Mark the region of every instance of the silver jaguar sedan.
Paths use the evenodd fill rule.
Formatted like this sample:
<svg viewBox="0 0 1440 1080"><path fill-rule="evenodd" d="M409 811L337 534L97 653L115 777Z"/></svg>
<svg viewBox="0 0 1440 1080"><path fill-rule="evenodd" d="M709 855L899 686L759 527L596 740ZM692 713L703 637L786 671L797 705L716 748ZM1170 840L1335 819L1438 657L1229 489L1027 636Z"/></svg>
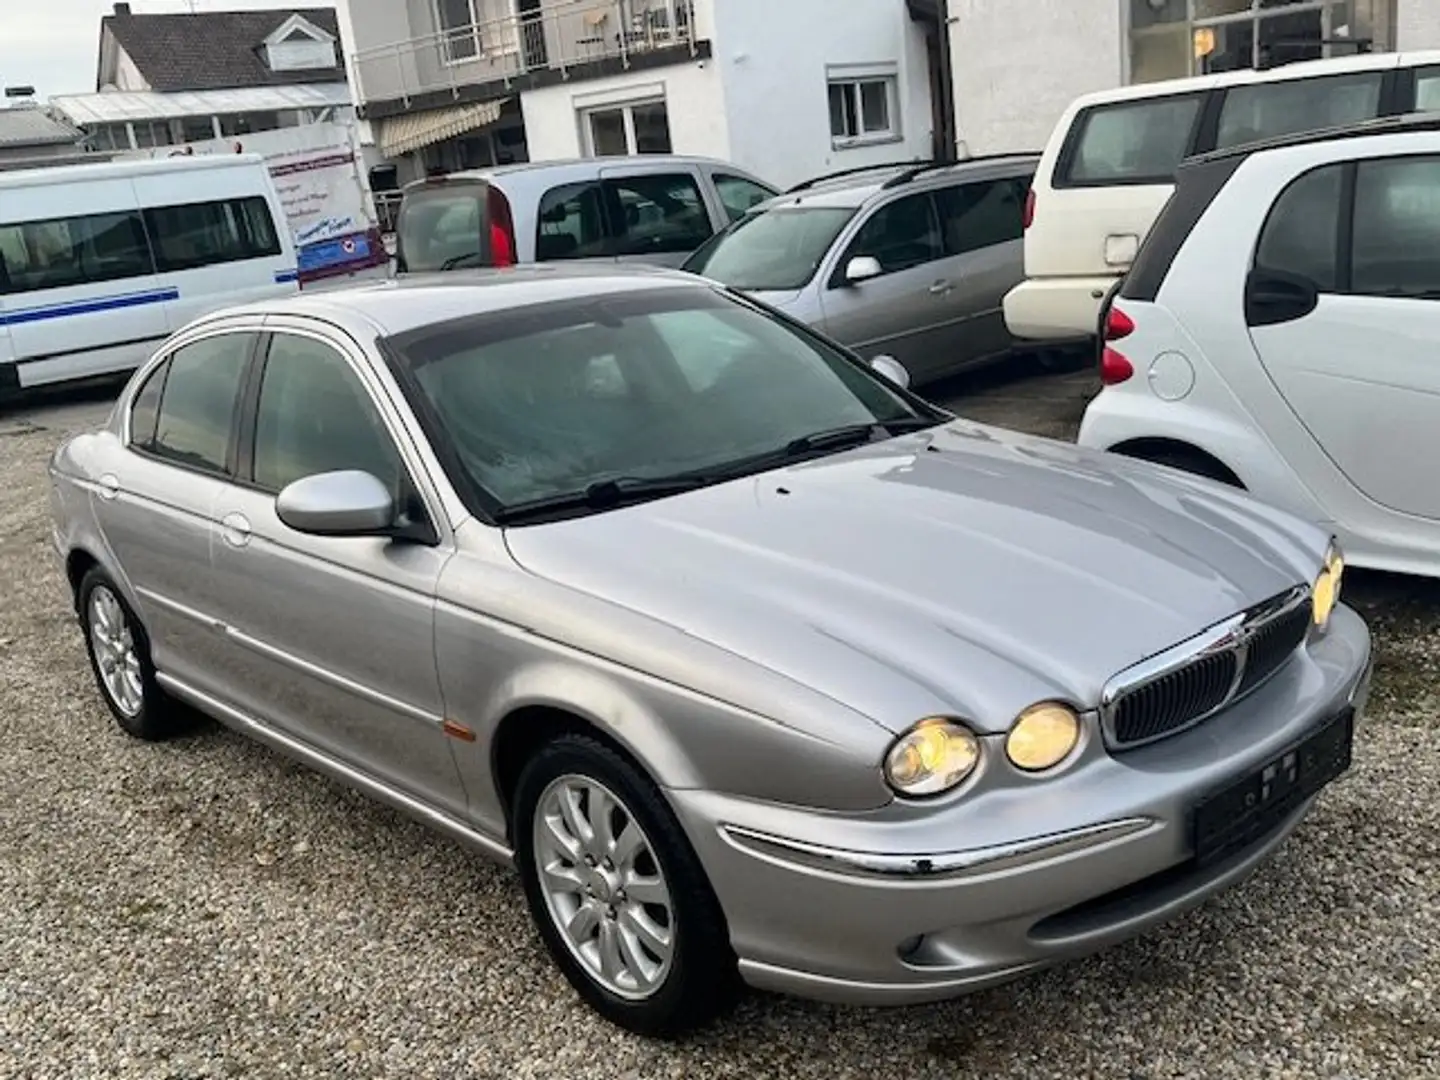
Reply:
<svg viewBox="0 0 1440 1080"><path fill-rule="evenodd" d="M136 373L102 429L71 438L52 459L54 531L101 693L122 729L142 739L164 738L198 709L516 866L542 940L579 993L606 1017L636 1032L676 1035L715 1017L745 985L858 1004L929 1001L981 988L1141 933L1246 876L1298 826L1325 785L1346 771L1369 682L1370 638L1362 619L1338 601L1344 561L1328 533L1204 479L968 422L916 398L884 357L869 366L812 331L720 286L668 270L538 267L392 282L235 308L190 324Z"/></svg>

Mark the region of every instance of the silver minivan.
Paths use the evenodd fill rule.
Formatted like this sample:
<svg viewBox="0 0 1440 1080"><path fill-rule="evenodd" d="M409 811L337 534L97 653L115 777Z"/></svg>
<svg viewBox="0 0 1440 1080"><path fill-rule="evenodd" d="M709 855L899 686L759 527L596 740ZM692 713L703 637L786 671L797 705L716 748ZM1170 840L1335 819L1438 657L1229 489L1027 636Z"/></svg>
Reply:
<svg viewBox="0 0 1440 1080"><path fill-rule="evenodd" d="M1011 353L1012 339L1002 317L1003 296L1023 279L1023 210L1039 155L1019 154L968 160L949 165L907 164L882 166L811 180L757 207L699 248L682 266L687 270L749 294L869 357L886 353L900 362L917 385Z"/></svg>
<svg viewBox="0 0 1440 1080"><path fill-rule="evenodd" d="M702 156L646 155L529 163L456 173L415 181L405 188L397 225L395 270L402 273L576 259L644 262L675 267L716 232L777 193L777 189L731 164Z"/></svg>

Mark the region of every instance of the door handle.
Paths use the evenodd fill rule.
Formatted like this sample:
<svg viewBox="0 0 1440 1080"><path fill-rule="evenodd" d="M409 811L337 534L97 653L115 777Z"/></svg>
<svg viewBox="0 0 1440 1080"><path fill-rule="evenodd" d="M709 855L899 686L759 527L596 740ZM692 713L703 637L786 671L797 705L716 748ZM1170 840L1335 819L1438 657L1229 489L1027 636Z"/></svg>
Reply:
<svg viewBox="0 0 1440 1080"><path fill-rule="evenodd" d="M248 544L251 536L251 525L248 519L242 514L238 512L232 512L224 517L221 522L223 537L226 543L233 547L243 547Z"/></svg>
<svg viewBox="0 0 1440 1080"><path fill-rule="evenodd" d="M118 478L112 474L104 474L98 479L99 495L106 500L114 500L118 495L120 486Z"/></svg>
<svg viewBox="0 0 1440 1080"><path fill-rule="evenodd" d="M953 287L948 280L941 279L936 281L930 286L929 291L932 295L941 295L950 292Z"/></svg>

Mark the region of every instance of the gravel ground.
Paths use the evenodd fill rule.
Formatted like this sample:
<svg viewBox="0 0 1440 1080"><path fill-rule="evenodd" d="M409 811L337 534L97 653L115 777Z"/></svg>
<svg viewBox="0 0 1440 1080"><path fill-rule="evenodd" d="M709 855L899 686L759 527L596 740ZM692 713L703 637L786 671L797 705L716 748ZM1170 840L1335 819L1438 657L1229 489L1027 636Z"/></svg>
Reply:
<svg viewBox="0 0 1440 1080"><path fill-rule="evenodd" d="M1042 1077L1440 1077L1440 758L1433 746L1440 646L1440 583L1357 574L1347 595L1373 620L1380 653L1375 693L1352 775L1326 793L1311 819L1258 875L1165 929L1096 957L950 1004L899 1011L848 1010L753 995L730 1022L686 1046L655 1045L615 1032L578 1005L530 931L516 878L398 816L213 725L170 745L146 746L122 737L103 712L47 541L44 460L63 433L103 415L104 398L91 396L0 418L0 574L6 586L0 624L0 1076L50 1078L367 1077ZM969 415L1061 435L1072 429L1091 385L1084 375L946 387Z"/></svg>

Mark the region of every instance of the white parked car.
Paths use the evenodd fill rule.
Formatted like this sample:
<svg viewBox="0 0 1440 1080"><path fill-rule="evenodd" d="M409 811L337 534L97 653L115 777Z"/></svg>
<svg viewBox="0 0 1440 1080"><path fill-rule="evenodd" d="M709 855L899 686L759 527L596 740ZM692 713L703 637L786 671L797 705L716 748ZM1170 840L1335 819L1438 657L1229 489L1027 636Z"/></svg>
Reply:
<svg viewBox="0 0 1440 1080"><path fill-rule="evenodd" d="M1130 85L1082 96L1072 103L1053 130L1037 170L1028 205L1024 248L1025 280L1006 296L1003 313L1010 332L1021 339L1058 340L1094 337L1103 296L1129 268L1140 245L1172 191L1176 169L1184 158L1269 138L1411 112L1440 109L1440 51L1368 54L1287 64L1266 71L1244 70Z"/></svg>
<svg viewBox="0 0 1440 1080"><path fill-rule="evenodd" d="M1261 499L1333 528L1355 565L1440 576L1440 491L1433 465L1440 457L1440 116L1382 120L1205 155L1181 166L1176 189L1125 280L1103 312L1102 390L1085 412L1079 443L1168 464L1242 486Z"/></svg>

